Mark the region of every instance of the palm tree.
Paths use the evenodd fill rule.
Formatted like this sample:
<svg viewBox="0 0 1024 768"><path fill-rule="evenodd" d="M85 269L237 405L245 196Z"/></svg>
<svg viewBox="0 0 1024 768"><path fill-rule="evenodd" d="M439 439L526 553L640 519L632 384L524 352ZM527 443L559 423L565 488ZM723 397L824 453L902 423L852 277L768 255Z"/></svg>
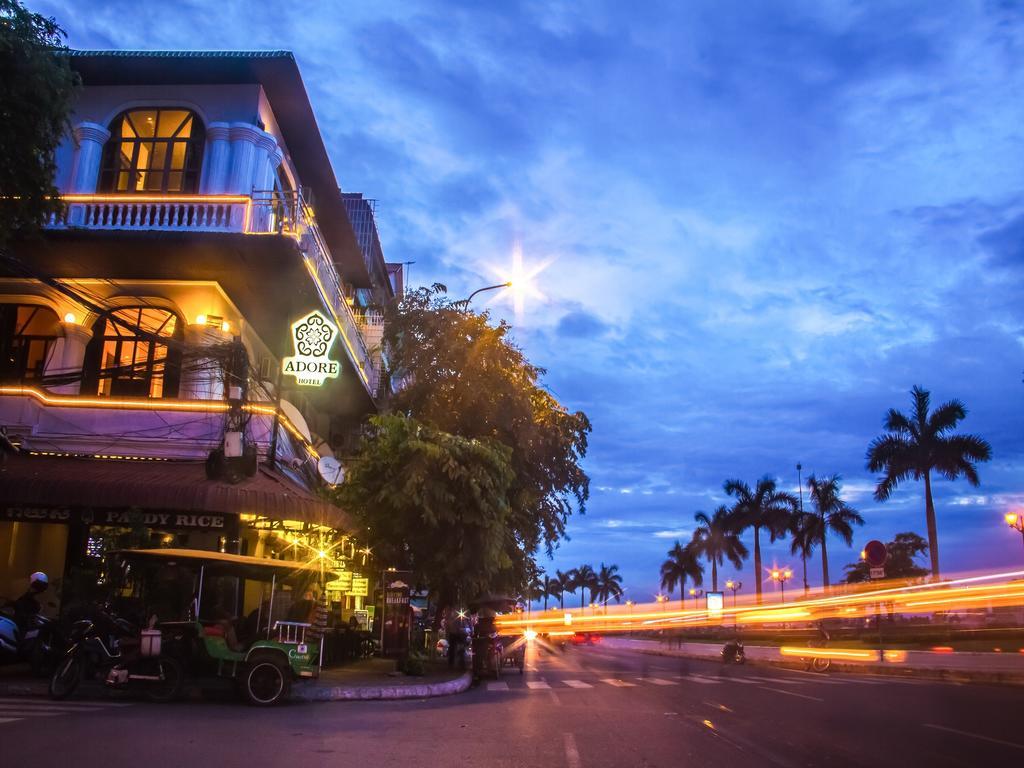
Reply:
<svg viewBox="0 0 1024 768"><path fill-rule="evenodd" d="M622 576L618 573L619 567L616 565L607 566L602 562L596 576L596 594L598 602L605 604L610 599L615 599L616 603L620 602L623 593L622 582Z"/></svg>
<svg viewBox="0 0 1024 768"><path fill-rule="evenodd" d="M790 522L790 531L792 538L790 550L792 554L800 554L802 559L804 591L805 597L809 591L809 587L807 575L807 560L813 553L815 542L811 528L815 519L814 514L798 511L792 515Z"/></svg>
<svg viewBox="0 0 1024 768"><path fill-rule="evenodd" d="M739 570L742 566L742 560L748 555L748 551L740 539L735 514L725 505L718 507L711 518L703 512L696 513L695 519L698 524L690 544L696 554L707 557L712 566L712 581L713 591L718 591L717 578L717 568L726 558Z"/></svg>
<svg viewBox="0 0 1024 768"><path fill-rule="evenodd" d="M668 559L663 562L660 573L661 577L660 586L670 593L679 585L681 604L681 608L685 609L685 583L688 577L695 586L702 586L704 567L699 561L697 554L691 545L683 546L676 540L674 547L667 552Z"/></svg>
<svg viewBox="0 0 1024 768"><path fill-rule="evenodd" d="M840 498L841 479L837 474L819 479L812 474L808 477L806 482L815 511L807 522L808 534L814 544L821 544L823 584L826 589L830 587L827 552L827 537L830 532L839 535L848 546L852 546L853 532L852 525L863 525L864 521L860 514Z"/></svg>
<svg viewBox="0 0 1024 768"><path fill-rule="evenodd" d="M543 599L543 610L546 612L548 608L548 598L557 594L552 592L553 580L546 572L542 572L543 576L541 587L540 595Z"/></svg>
<svg viewBox="0 0 1024 768"><path fill-rule="evenodd" d="M966 416L966 408L960 400L951 400L929 413L930 392L916 385L912 389L913 412L909 416L890 408L883 423L887 433L874 439L868 447L867 466L871 472L885 472L878 480L874 496L880 502L885 501L900 484L909 479L924 480L927 530L932 573L935 580L939 579L939 566L936 517L931 487L931 474L933 470L949 480L957 480L962 474L975 488L980 482L975 463L991 460L991 445L977 435L950 434Z"/></svg>
<svg viewBox="0 0 1024 768"><path fill-rule="evenodd" d="M797 499L791 494L777 490L776 481L769 476L765 476L757 482L753 492L747 483L735 479L726 481L723 486L726 493L736 499L733 510L737 517L737 522L740 532L749 527L754 529L754 554L755 584L757 602L761 602L763 576L760 543L760 534L763 527L768 533L772 543L786 533L787 523L793 513L798 507Z"/></svg>
<svg viewBox="0 0 1024 768"><path fill-rule="evenodd" d="M593 602L597 579L597 575L590 565L584 564L577 568L570 571L574 588L569 591L575 592L576 588L580 590L581 606L582 610L586 602L585 598L587 589L589 590L591 603Z"/></svg>
<svg viewBox="0 0 1024 768"><path fill-rule="evenodd" d="M560 610L564 610L564 594L567 590L571 593L575 591L573 576L573 571L563 572L560 570L556 570L555 581L553 588L557 588L557 592L559 599Z"/></svg>

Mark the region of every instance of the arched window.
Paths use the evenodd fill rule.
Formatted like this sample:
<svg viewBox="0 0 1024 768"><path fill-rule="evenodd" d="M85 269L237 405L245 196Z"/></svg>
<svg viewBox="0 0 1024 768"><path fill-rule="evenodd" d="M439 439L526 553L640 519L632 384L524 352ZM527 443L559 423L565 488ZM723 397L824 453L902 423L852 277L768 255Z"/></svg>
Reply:
<svg viewBox="0 0 1024 768"><path fill-rule="evenodd" d="M176 314L170 310L148 306L119 308L103 315L93 327L93 337L88 348L86 366L87 375L81 392L106 396L127 396L160 398L177 396L181 364L181 352L179 347L171 342L182 338L182 326Z"/></svg>
<svg viewBox="0 0 1024 768"><path fill-rule="evenodd" d="M48 359L56 341L62 334L59 320L55 312L48 307L39 305L0 304L0 382L27 384L40 382Z"/></svg>
<svg viewBox="0 0 1024 768"><path fill-rule="evenodd" d="M194 193L198 187L205 131L200 120L192 111L185 109L148 108L131 110L121 113L110 125L111 137L105 148L99 186L100 192L129 193Z"/></svg>

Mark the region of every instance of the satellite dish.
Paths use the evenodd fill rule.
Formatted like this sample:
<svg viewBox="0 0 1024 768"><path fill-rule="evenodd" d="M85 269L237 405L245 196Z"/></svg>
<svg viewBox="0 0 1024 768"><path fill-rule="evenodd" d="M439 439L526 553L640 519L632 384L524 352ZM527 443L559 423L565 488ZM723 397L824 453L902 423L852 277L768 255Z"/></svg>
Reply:
<svg viewBox="0 0 1024 768"><path fill-rule="evenodd" d="M344 480L344 470L339 460L332 456L328 455L320 458L318 462L318 471L324 481L333 486L338 484Z"/></svg>
<svg viewBox="0 0 1024 768"><path fill-rule="evenodd" d="M298 432L309 442L312 443L311 433L307 424L303 416L296 406L287 400L282 398L280 402L281 410L288 419L295 427Z"/></svg>

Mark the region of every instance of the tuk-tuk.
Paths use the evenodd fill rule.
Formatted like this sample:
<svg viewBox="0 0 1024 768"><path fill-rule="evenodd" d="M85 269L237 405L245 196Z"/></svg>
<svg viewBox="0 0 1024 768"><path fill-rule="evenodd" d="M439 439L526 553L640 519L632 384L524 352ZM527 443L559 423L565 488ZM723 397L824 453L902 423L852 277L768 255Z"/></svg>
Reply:
<svg viewBox="0 0 1024 768"><path fill-rule="evenodd" d="M318 565L196 550L172 549L115 551L112 578L117 602L143 618L155 616L155 625L161 634L162 652L180 660L185 670L186 684L215 689L219 681L233 682L239 693L255 706L270 706L287 700L293 680L318 677L322 660L321 637L314 637L307 619L310 610L300 605L301 620L294 614L295 598L322 576Z"/></svg>

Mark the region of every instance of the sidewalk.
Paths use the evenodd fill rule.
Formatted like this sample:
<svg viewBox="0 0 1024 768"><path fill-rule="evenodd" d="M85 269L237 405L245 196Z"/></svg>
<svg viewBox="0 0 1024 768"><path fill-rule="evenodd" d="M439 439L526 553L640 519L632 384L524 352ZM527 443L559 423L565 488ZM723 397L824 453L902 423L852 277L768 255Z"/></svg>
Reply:
<svg viewBox="0 0 1024 768"><path fill-rule="evenodd" d="M940 653L929 651L900 651L894 660L855 663L832 661L832 668L842 672L896 675L910 675L975 682L1000 682L1024 684L1024 653L982 653L970 652ZM714 659L720 658L722 644L684 642L680 645L664 641L614 637L606 637L604 642L608 647L666 656ZM747 661L802 669L804 665L799 658L783 656L778 647L745 645Z"/></svg>
<svg viewBox="0 0 1024 768"><path fill-rule="evenodd" d="M293 701L332 701L387 700L422 698L450 695L463 692L471 686L471 674L447 669L447 665L427 662L424 676L416 677L395 672L395 661L387 659L370 658L341 667L323 670L318 679L293 683L291 697ZM0 697L18 696L48 697L48 680L30 676L25 664L23 669L12 667L4 668L0 676ZM123 698L131 693L110 690L98 682L83 685L74 697L78 699L110 699Z"/></svg>

